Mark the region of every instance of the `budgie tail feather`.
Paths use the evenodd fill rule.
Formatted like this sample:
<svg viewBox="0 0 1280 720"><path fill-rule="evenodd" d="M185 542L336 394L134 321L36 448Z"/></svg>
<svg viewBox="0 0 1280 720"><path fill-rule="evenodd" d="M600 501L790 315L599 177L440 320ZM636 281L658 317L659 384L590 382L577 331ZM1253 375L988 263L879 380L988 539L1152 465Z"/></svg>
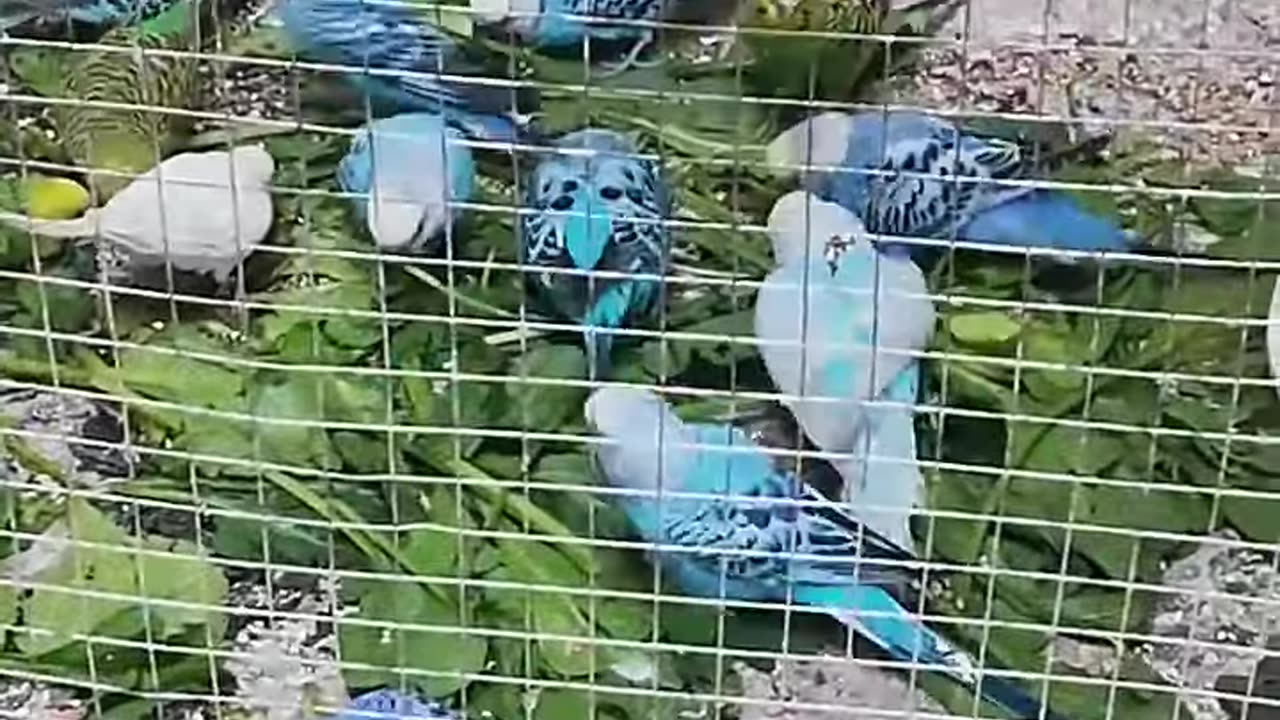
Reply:
<svg viewBox="0 0 1280 720"><path fill-rule="evenodd" d="M1137 239L1113 222L1084 210L1070 197L1058 192L1038 190L980 212L963 227L960 234L966 241L1018 246L1050 247L1068 250L1095 250L1124 251Z"/></svg>
<svg viewBox="0 0 1280 720"><path fill-rule="evenodd" d="M884 589L871 585L829 586L808 587L797 592L797 600L829 608L832 615L873 641L897 661L932 666L975 692L980 691L983 698L1004 708L1021 720L1040 720L1043 711L1045 720L1067 720L1046 707L1009 680L985 676L979 678L977 664L962 650L953 646L939 635L905 613L904 608Z"/></svg>

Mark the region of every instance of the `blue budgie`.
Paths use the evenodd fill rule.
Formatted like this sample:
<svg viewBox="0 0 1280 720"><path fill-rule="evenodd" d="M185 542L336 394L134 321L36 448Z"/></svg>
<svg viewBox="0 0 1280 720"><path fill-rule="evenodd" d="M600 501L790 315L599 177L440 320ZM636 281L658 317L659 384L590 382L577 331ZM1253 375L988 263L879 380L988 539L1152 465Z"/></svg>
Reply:
<svg viewBox="0 0 1280 720"><path fill-rule="evenodd" d="M778 472L767 454L754 446L740 429L727 425L684 423L661 398L648 391L629 388L602 388L589 397L585 410L588 423L605 438L595 451L596 460L611 485L634 492L618 499L636 532L654 544L665 572L686 592L696 596L807 605L831 615L877 644L896 660L928 665L1025 719L1039 719L1042 705L1008 680L980 674L976 661L911 615L892 593L918 585L917 571L905 566L915 559L911 553L885 539L790 475ZM1046 719L1062 720L1046 708Z"/></svg>
<svg viewBox="0 0 1280 720"><path fill-rule="evenodd" d="M422 701L410 695L387 688L367 692L351 700L342 712L333 717L333 720L457 720L457 715L438 703Z"/></svg>
<svg viewBox="0 0 1280 720"><path fill-rule="evenodd" d="M406 111L445 112L450 122L458 125L474 137L494 142L513 142L522 139L526 121L515 113L516 93L509 87L468 80L458 76L484 74L484 69L463 56L462 48L433 22L433 9L404 3L352 0L284 0L278 10L285 34L299 56L309 61L347 66L343 76L375 101Z"/></svg>
<svg viewBox="0 0 1280 720"><path fill-rule="evenodd" d="M622 61L606 71L605 75L615 75L635 66L640 53L655 40L655 29L647 24L663 19L663 5L674 7L680 0L471 0L471 7L481 22L511 33L533 47L566 51L578 51L586 39L599 43L628 45L629 49ZM612 19L638 22L612 23L599 21ZM588 22L571 16L591 17L597 22Z"/></svg>
<svg viewBox="0 0 1280 720"><path fill-rule="evenodd" d="M31 21L54 25L70 22L105 29L142 22L161 14L179 0L0 0L0 30L6 30Z"/></svg>
<svg viewBox="0 0 1280 720"><path fill-rule="evenodd" d="M433 250L432 244L451 224L450 204L470 200L474 183L475 165L470 148L465 143L459 130L448 126L440 115L429 113L406 113L378 120L357 132L346 155L337 168L337 179L344 191L361 195L353 199L358 214L365 222L379 249L397 252L404 251L417 252Z"/></svg>
<svg viewBox="0 0 1280 720"><path fill-rule="evenodd" d="M857 213L872 233L958 240L995 245L1078 251L1124 251L1136 243L1136 235L1111 220L1085 211L1064 192L1008 184L1008 180L1031 179L1032 160L1017 142L968 133L945 121L916 111L845 113L827 112L805 120L782 133L767 149L770 165L807 168L802 176L806 188Z"/></svg>
<svg viewBox="0 0 1280 720"><path fill-rule="evenodd" d="M636 149L624 136L607 130L585 129L566 135L554 144L555 152L539 162L528 182L526 205L533 211L521 216L522 263L530 266L652 275L662 274L670 240L664 221L670 212L669 196L656 162L635 157ZM589 363L596 378L607 374L613 335L597 329L622 327L631 319L655 309L662 285L659 278L597 277L593 275L538 272L525 276L559 313L582 324Z"/></svg>
<svg viewBox="0 0 1280 720"><path fill-rule="evenodd" d="M846 497L860 507L860 517L898 544L910 548L909 513L923 488L917 463L911 404L915 403L920 376L916 354L927 346L936 316L922 271L897 249L881 253L867 238L861 222L847 209L804 192L792 192L777 201L767 221L777 265L759 289L755 311L755 332L766 367L806 435L823 451L851 455L847 461L834 461L846 481ZM894 403L868 406L867 401Z"/></svg>

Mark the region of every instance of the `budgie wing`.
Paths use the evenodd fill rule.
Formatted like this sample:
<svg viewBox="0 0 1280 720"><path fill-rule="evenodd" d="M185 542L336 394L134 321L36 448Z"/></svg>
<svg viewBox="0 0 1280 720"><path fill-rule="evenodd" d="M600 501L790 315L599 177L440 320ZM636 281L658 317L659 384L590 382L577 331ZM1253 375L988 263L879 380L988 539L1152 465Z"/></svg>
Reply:
<svg viewBox="0 0 1280 720"><path fill-rule="evenodd" d="M1025 159L1017 143L996 138L968 135L942 120L915 113L892 114L887 123L866 124L871 129L858 132L851 165L855 172L860 168L872 170L875 174L869 180L868 206L864 214L870 231L902 236L935 237L948 234L983 208L1004 200L1006 194L1021 195L1027 190L998 186L998 180L1021 176L1025 169Z"/></svg>
<svg viewBox="0 0 1280 720"><path fill-rule="evenodd" d="M680 500L690 511L672 513L673 520L666 525L663 539L671 544L708 550L689 557L706 572L718 576L721 562L727 562L727 580L762 586L791 582L822 585L844 585L852 582L902 589L918 585L918 571L907 566L915 559L911 552L898 546L790 475L776 472L766 453L745 451L752 443L736 428L731 433L736 450L695 450L681 477L683 490L714 495L726 493L725 478L730 478L727 490L732 496L709 500ZM723 427L694 426L698 443L711 445L725 437Z"/></svg>

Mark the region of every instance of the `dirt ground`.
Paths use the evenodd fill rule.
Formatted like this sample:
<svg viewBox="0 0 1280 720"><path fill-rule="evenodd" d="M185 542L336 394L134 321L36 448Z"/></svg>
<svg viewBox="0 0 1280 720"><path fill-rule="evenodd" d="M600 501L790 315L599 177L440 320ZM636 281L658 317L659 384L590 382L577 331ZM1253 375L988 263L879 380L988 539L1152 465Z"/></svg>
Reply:
<svg viewBox="0 0 1280 720"><path fill-rule="evenodd" d="M942 41L928 52L922 75L899 83L894 100L932 108L980 112L1030 112L1089 121L1094 128L1115 130L1119 140L1154 137L1165 141L1169 148L1198 163L1255 164L1264 156L1280 154L1280 110L1276 84L1280 69L1280 4L1270 0L1047 0L971 0L942 33Z"/></svg>

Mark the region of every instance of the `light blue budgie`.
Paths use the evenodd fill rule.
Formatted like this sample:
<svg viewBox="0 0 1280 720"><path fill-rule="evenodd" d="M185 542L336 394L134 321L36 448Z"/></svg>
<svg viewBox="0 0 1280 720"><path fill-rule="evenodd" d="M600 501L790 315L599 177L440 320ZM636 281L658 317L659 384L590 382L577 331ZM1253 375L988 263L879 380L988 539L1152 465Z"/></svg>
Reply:
<svg viewBox="0 0 1280 720"><path fill-rule="evenodd" d="M459 716L438 703L422 701L410 695L388 688L384 688L365 693L351 700L340 714L334 716L333 720L457 720Z"/></svg>
<svg viewBox="0 0 1280 720"><path fill-rule="evenodd" d="M298 56L309 61L347 66L343 77L370 96L371 101L388 104L399 111L444 112L450 123L460 126L472 137L497 142L513 142L521 139L526 122L516 111L517 93L507 86L462 78L486 74L485 69L463 56L462 48L433 22L432 7L392 2L366 2L362 0L283 0L277 11L286 35ZM498 73L498 69L490 68L489 78ZM531 92L523 89L517 94L527 96Z"/></svg>
<svg viewBox="0 0 1280 720"><path fill-rule="evenodd" d="M0 0L0 30L7 30L27 22L36 21L51 25L64 24L68 22L86 25L104 30L124 25L138 23L161 14L179 0Z"/></svg>
<svg viewBox="0 0 1280 720"><path fill-rule="evenodd" d="M769 164L802 171L804 187L857 213L871 233L964 241L994 245L1080 251L1124 251L1136 242L1136 234L1122 229L1116 222L1085 211L1071 197L1060 191L1013 185L1001 181L1033 179L1031 159L1016 142L966 132L946 121L915 111L867 112L852 114L825 112L785 130L768 148ZM916 243L912 247L925 251L926 245Z"/></svg>
<svg viewBox="0 0 1280 720"><path fill-rule="evenodd" d="M662 19L664 5L674 8L681 0L471 0L471 7L481 23L495 26L533 47L565 51L578 51L586 39L598 43L629 45L629 49L620 63L606 70L605 75L616 75L636 65L638 56L655 38L654 28L646 24ZM599 20L640 21L636 23L587 22L572 16L590 17Z"/></svg>
<svg viewBox="0 0 1280 720"><path fill-rule="evenodd" d="M776 201L767 222L777 265L759 289L755 311L755 332L762 358L783 399L810 440L824 452L850 455L847 460L832 460L845 480L846 498L856 505L860 518L901 546L912 547L908 524L911 508L919 501L923 480L917 464L912 405L916 402L919 380L918 354L927 346L936 316L922 271L898 248L882 253L870 242L860 221L849 210L805 192L793 192Z"/></svg>
<svg viewBox="0 0 1280 720"><path fill-rule="evenodd" d="M521 217L521 261L528 266L565 269L595 270L656 276L662 275L671 237L663 223L670 213L669 194L656 163L636 156L636 147L623 136L607 130L587 129L568 134L555 143L554 152L540 161L528 181L526 205L531 211ZM527 282L559 313L582 324L589 363L596 378L608 373L613 334L597 330L617 328L656 308L662 286L660 278L600 277L590 274L533 272L526 274Z"/></svg>
<svg viewBox="0 0 1280 720"><path fill-rule="evenodd" d="M344 191L360 195L353 198L357 213L365 222L379 249L394 252L431 252L434 243L452 223L451 204L469 200L474 186L475 164L471 152L459 130L448 126L440 115L432 113L406 113L375 121L357 132L346 155L337 168L337 180Z"/></svg>
<svg viewBox="0 0 1280 720"><path fill-rule="evenodd" d="M1008 680L983 675L979 689L979 668L970 656L924 625L896 600L893 592L918 584L917 571L905 566L914 556L876 533L838 506L829 503L792 475L778 472L767 454L756 448L740 429L727 425L684 423L661 398L646 390L610 387L597 390L586 403L587 422L604 437L594 453L600 468L612 485L633 492L618 499L631 524L646 541L653 542L664 571L688 594L706 597L806 605L832 615L882 648L896 660L930 666L1023 718L1039 719L1042 705ZM1046 708L1046 719L1062 720Z"/></svg>

